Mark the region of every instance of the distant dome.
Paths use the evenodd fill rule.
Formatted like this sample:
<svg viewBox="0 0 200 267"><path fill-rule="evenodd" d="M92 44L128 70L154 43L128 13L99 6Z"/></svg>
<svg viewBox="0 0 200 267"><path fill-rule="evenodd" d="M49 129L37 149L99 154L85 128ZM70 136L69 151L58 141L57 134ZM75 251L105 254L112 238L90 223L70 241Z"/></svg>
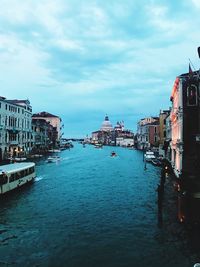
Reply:
<svg viewBox="0 0 200 267"><path fill-rule="evenodd" d="M101 129L103 131L112 131L113 129L111 122L110 122L108 117L106 114L105 119L102 124Z"/></svg>

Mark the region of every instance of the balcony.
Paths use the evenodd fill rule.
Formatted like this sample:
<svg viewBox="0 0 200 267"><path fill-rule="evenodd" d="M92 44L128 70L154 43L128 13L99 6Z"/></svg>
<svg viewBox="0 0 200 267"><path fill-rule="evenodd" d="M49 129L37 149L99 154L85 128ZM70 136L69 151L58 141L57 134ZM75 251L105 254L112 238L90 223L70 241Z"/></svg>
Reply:
<svg viewBox="0 0 200 267"><path fill-rule="evenodd" d="M11 126L6 126L6 129L10 132L14 133L18 133L19 132L19 128Z"/></svg>

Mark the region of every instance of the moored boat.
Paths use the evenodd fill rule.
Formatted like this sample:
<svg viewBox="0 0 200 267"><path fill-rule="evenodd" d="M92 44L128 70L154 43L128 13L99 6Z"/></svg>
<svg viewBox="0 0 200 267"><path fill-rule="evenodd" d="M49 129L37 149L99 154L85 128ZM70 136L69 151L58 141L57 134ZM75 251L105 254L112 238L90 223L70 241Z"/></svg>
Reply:
<svg viewBox="0 0 200 267"><path fill-rule="evenodd" d="M35 163L30 162L28 163L17 163L4 165L0 166L0 195L2 195L10 191L22 186L27 183L33 181L36 175L35 174Z"/></svg>
<svg viewBox="0 0 200 267"><path fill-rule="evenodd" d="M162 164L162 163L159 159L155 158L156 159L152 159L151 163L155 166L161 166Z"/></svg>
<svg viewBox="0 0 200 267"><path fill-rule="evenodd" d="M144 154L144 159L148 162L153 162L151 161L156 159L155 155L153 151L146 151L145 156Z"/></svg>
<svg viewBox="0 0 200 267"><path fill-rule="evenodd" d="M53 153L51 152L56 153L61 152L61 150L59 149L51 149L47 151L49 152Z"/></svg>
<svg viewBox="0 0 200 267"><path fill-rule="evenodd" d="M23 157L16 157L12 159L17 162L22 162L27 160L27 158Z"/></svg>

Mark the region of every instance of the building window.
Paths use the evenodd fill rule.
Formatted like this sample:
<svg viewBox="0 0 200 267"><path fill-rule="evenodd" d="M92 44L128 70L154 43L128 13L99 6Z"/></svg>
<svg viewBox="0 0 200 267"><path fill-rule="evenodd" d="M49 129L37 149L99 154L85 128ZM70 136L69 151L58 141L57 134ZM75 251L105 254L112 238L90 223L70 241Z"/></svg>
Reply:
<svg viewBox="0 0 200 267"><path fill-rule="evenodd" d="M192 84L188 86L187 89L187 105L190 106L197 106L197 89L196 85Z"/></svg>

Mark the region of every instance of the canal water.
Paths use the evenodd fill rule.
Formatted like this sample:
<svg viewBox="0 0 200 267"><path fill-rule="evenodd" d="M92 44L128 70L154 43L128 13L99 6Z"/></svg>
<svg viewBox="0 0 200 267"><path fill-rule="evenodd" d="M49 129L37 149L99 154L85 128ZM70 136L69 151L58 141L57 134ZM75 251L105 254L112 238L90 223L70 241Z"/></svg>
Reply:
<svg viewBox="0 0 200 267"><path fill-rule="evenodd" d="M114 147L105 147L101 150L88 145L84 148L79 144L75 144L74 148L60 153L62 160L57 163L47 163L44 158L36 162L37 177L34 183L0 200L0 266L23 266L82 267L116 267L120 266L155 267L191 267L194 263L181 231L176 229L183 227L177 223L174 214L170 214L170 208L166 207L169 211L164 214L162 227L158 227L157 216L157 194L156 190L160 177L160 169L149 164L144 171L143 154L139 151L115 147L118 157L109 157Z"/></svg>

